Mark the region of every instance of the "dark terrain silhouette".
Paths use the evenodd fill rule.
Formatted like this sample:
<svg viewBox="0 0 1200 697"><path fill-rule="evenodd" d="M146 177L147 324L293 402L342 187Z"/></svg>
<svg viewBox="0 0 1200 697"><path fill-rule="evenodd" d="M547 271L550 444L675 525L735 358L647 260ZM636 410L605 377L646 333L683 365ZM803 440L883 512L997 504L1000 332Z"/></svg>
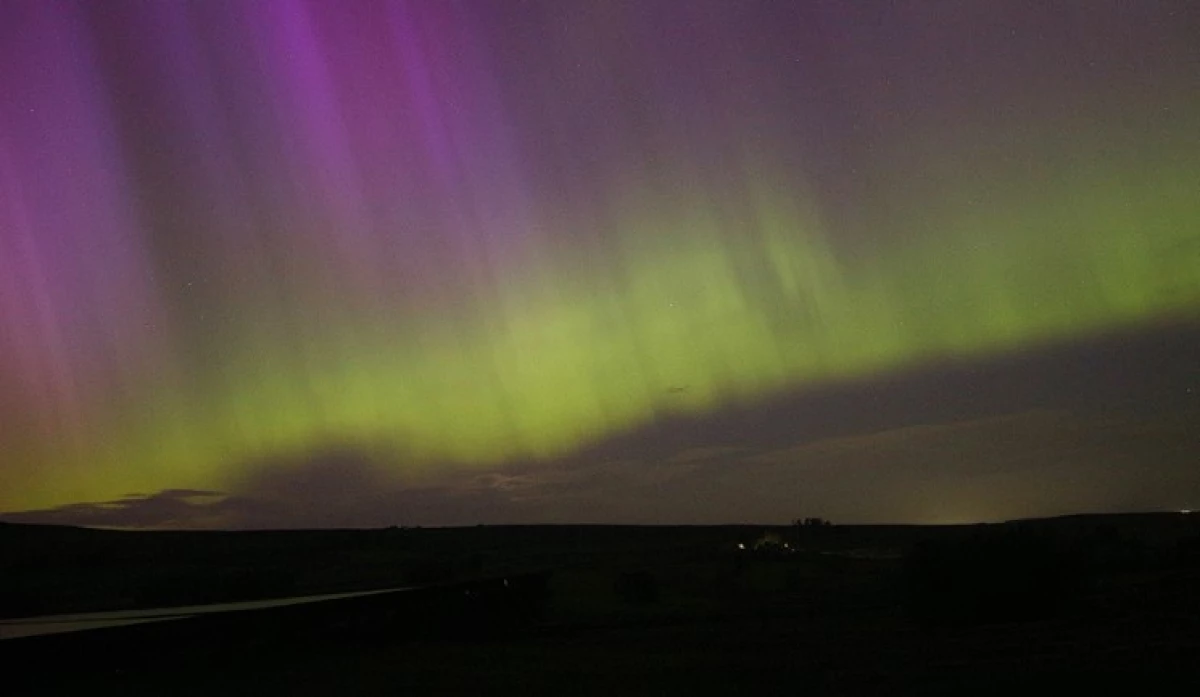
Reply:
<svg viewBox="0 0 1200 697"><path fill-rule="evenodd" d="M981 526L808 526L800 537L795 526L658 527L552 526L227 533L127 532L0 524L0 554L11 563L0 577L5 616L87 611L417 585L423 588L302 606L0 642L9 683L21 694L261 694L265 685L288 694L519 694L523 695L700 694L1007 694L1055 684L1074 691L1150 689L1171 679L1185 688L1200 686L1193 650L1200 644L1200 517L1175 514L1075 517ZM792 541L758 546L760 540Z"/></svg>

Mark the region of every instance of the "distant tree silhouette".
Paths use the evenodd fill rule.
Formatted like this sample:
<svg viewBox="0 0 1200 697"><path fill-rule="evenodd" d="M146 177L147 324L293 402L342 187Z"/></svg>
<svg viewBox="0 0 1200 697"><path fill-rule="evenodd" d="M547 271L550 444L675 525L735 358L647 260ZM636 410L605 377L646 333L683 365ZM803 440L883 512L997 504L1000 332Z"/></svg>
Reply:
<svg viewBox="0 0 1200 697"><path fill-rule="evenodd" d="M828 527L833 526L831 522L825 519L818 517L807 517L802 519L795 519L792 524L798 527L804 528L808 529Z"/></svg>
<svg viewBox="0 0 1200 697"><path fill-rule="evenodd" d="M794 519L792 525L794 540L798 547L802 545L806 542L811 542L815 536L819 534L823 536L824 532L834 525L828 520L820 517L807 517Z"/></svg>

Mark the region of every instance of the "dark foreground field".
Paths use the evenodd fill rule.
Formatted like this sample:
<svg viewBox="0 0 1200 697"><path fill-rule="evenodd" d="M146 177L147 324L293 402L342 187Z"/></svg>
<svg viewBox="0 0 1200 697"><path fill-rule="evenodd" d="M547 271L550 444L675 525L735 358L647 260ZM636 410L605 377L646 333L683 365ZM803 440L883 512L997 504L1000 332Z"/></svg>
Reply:
<svg viewBox="0 0 1200 697"><path fill-rule="evenodd" d="M447 695L1013 694L1042 689L1114 693L1200 687L1200 515L1156 514L1067 518L992 526L937 527L495 527L251 533L134 533L0 524L0 615L6 617L167 606L403 586L422 589L282 610L0 641L0 665L14 694L348 695L369 694Z"/></svg>

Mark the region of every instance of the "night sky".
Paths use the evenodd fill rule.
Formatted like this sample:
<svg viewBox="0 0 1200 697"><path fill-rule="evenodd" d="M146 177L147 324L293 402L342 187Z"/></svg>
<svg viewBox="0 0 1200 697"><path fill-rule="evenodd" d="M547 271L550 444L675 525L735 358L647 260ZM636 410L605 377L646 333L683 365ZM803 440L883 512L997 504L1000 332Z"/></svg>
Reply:
<svg viewBox="0 0 1200 697"><path fill-rule="evenodd" d="M0 0L0 509L8 520L141 527L255 527L566 523L779 523L814 515L845 522L962 522L1079 512L1200 508L1200 4L1183 0L859 0L123 1Z"/></svg>

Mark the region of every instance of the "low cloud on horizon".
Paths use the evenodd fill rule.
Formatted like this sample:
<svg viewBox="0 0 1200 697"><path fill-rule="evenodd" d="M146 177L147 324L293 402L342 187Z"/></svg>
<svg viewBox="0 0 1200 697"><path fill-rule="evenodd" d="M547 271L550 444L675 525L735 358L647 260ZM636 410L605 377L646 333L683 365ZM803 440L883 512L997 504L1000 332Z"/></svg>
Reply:
<svg viewBox="0 0 1200 697"><path fill-rule="evenodd" d="M820 516L843 522L939 523L984 521L1081 512L1109 512L1200 507L1200 446L1191 427L1200 421L1200 410L1190 409L1160 415L1044 409L950 423L899 427L866 434L762 448L716 444L682 448L666 456L583 459L551 465L520 465L486 472L454 470L417 485L395 477L374 457L351 447L259 463L248 469L248 478L234 491L175 489L45 509L0 514L8 522L139 529L262 529L565 523L696 524L749 523L782 524L799 517Z"/></svg>

